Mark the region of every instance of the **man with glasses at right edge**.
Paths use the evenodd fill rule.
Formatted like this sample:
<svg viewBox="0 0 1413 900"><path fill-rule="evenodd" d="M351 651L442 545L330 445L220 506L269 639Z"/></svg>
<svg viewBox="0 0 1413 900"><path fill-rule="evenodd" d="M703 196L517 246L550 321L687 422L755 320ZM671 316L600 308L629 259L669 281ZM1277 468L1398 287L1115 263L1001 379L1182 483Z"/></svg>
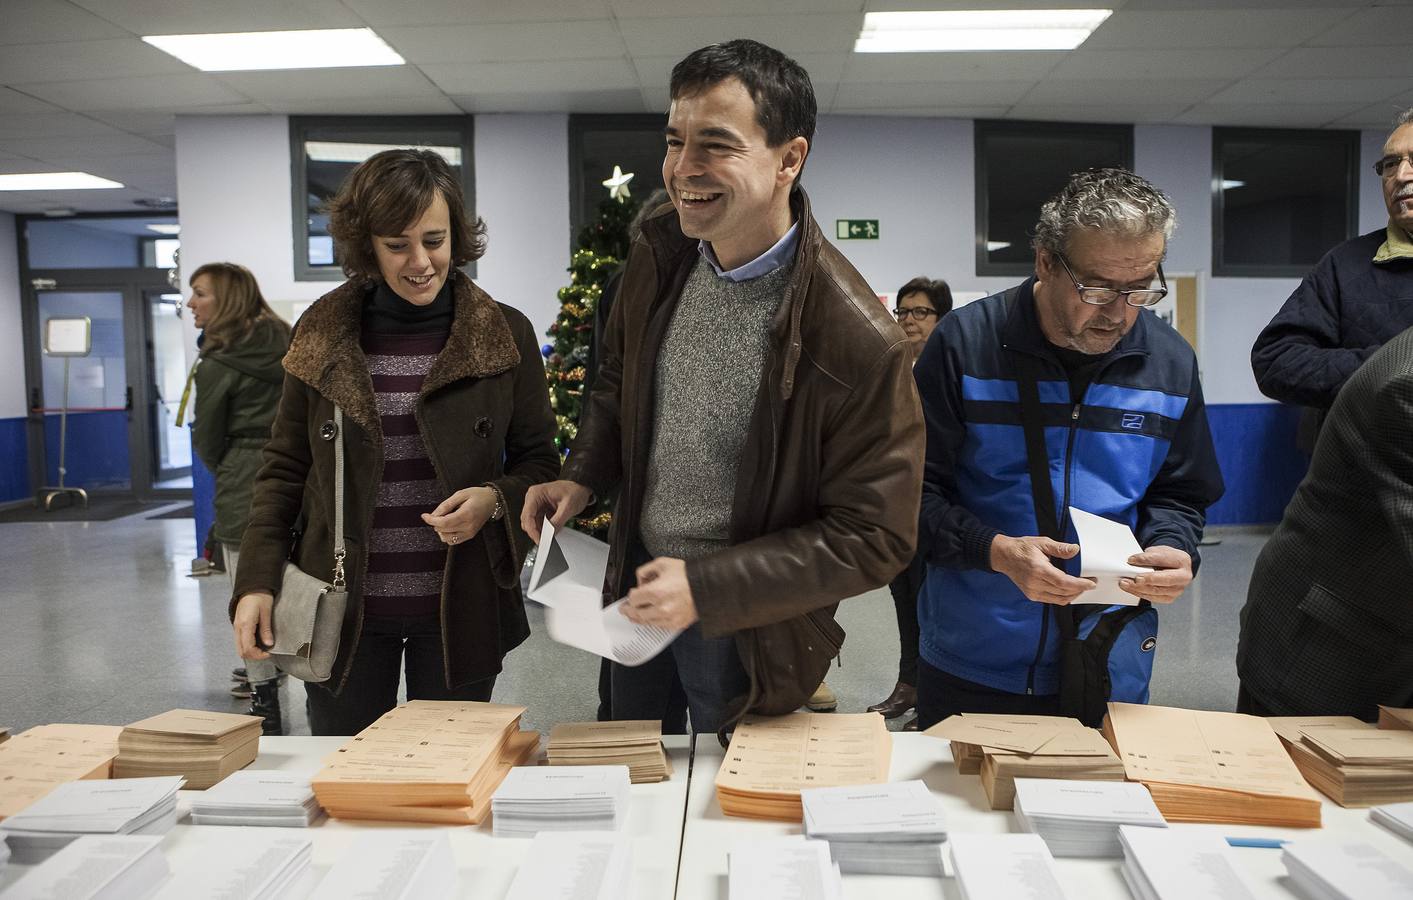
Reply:
<svg viewBox="0 0 1413 900"><path fill-rule="evenodd" d="M1207 509L1223 492L1193 351L1175 331L1146 309L1168 293L1161 262L1176 219L1170 200L1148 181L1120 168L1078 173L1042 208L1035 236L1035 275L1017 287L966 306L942 319L913 368L928 430L918 549L928 564L918 603L921 632L917 707L921 729L957 713L1060 714L1058 606L1080 601L1093 583L1079 577L1070 506L1129 525L1144 549L1128 562L1154 570L1123 581L1124 591L1156 603L1172 603L1192 580ZM1043 536L1042 509L1028 473L1047 468L1056 512L1050 529L1071 543ZM1113 698L1147 700L1146 676L1135 695ZM1039 426L1027 430L1022 413L1026 406ZM1155 641L1144 640L1142 652L1151 654Z"/></svg>

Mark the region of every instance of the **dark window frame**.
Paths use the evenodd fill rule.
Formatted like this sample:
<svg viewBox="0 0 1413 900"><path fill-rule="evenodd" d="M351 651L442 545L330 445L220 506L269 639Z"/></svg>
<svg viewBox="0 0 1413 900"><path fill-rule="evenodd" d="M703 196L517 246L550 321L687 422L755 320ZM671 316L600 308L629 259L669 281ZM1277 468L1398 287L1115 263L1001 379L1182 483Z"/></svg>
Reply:
<svg viewBox="0 0 1413 900"><path fill-rule="evenodd" d="M1271 265L1228 264L1224 258L1224 192L1220 187L1223 181L1222 149L1224 140L1269 140L1278 136L1288 142L1315 144L1343 144L1348 162L1345 184L1347 201L1344 234L1344 240L1357 236L1359 208L1360 136L1358 131L1340 130L1229 127L1213 126L1212 131L1212 179L1210 187L1212 198L1212 271L1214 277L1305 277L1313 264Z"/></svg>
<svg viewBox="0 0 1413 900"><path fill-rule="evenodd" d="M460 131L462 156L461 174L462 188L468 216L473 222L477 216L475 198L474 115L458 116L291 116L289 120L293 265L293 277L296 282L343 281L347 279L339 265L311 265L308 261L308 187L304 156L304 145L311 130L346 132L353 138L371 129L386 130L390 127L414 133L418 131L455 129ZM476 266L474 261L462 268L474 277Z"/></svg>
<svg viewBox="0 0 1413 900"><path fill-rule="evenodd" d="M583 135L590 131L642 131L651 130L663 135L667 122L666 112L662 113L584 114L570 114L568 118L568 164L570 199L570 225L568 238L572 252L578 231L588 222L581 219L580 211L584 204L584 186L580 177L583 161Z"/></svg>
<svg viewBox="0 0 1413 900"><path fill-rule="evenodd" d="M1134 163L1134 130L1132 124L1088 123L978 119L974 123L974 130L975 276L1028 276L1033 274L1033 263L990 262L986 248L989 221L986 140L993 135L1028 135L1043 134L1048 137L1104 137L1119 140L1124 167L1132 171Z"/></svg>

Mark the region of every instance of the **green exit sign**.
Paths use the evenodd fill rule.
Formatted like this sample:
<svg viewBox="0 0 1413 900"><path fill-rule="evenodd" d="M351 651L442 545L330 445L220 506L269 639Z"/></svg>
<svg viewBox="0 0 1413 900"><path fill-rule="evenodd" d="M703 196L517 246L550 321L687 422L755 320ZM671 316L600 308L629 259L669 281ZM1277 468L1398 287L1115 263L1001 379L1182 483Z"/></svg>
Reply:
<svg viewBox="0 0 1413 900"><path fill-rule="evenodd" d="M879 220L863 219L841 219L836 221L836 240L879 240Z"/></svg>

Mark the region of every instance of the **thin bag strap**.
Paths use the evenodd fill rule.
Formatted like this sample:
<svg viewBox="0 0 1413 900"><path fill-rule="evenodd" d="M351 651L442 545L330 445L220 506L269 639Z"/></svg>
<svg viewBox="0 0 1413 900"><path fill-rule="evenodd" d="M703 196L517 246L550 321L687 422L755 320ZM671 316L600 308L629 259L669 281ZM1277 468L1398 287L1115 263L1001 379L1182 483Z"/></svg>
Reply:
<svg viewBox="0 0 1413 900"><path fill-rule="evenodd" d="M344 506L345 498L344 469L345 465L344 452L343 416L341 407L336 404L334 408L335 441L334 508L334 531L333 535L334 557L333 588L340 591L346 588L344 565L346 554L344 531Z"/></svg>

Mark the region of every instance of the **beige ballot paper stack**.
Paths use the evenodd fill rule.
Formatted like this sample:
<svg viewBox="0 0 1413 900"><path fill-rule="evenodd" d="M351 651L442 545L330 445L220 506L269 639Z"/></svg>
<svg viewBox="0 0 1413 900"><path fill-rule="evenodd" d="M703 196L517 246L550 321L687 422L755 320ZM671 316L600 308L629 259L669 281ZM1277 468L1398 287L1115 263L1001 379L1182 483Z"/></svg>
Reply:
<svg viewBox="0 0 1413 900"><path fill-rule="evenodd" d="M1314 716L1310 717L1271 717L1266 720L1279 737L1299 770L1309 783L1344 807L1366 807L1413 800L1413 731L1384 730L1350 716Z"/></svg>
<svg viewBox="0 0 1413 900"><path fill-rule="evenodd" d="M851 714L793 713L778 717L747 716L737 725L716 780L718 800L724 814L752 818L802 822L801 789L809 788L885 783L891 767L892 739L881 716L875 713Z"/></svg>
<svg viewBox="0 0 1413 900"><path fill-rule="evenodd" d="M512 767L529 762L538 747L539 733L518 730L525 707L466 701L413 701L389 711L324 760L325 766L310 783L320 804L333 818L420 822L459 825L480 823L490 811L490 797Z"/></svg>
<svg viewBox="0 0 1413 900"><path fill-rule="evenodd" d="M1404 709L1382 706L1381 704L1377 726L1381 729L1396 730L1413 730L1413 709Z"/></svg>
<svg viewBox="0 0 1413 900"><path fill-rule="evenodd" d="M113 758L117 755L120 726L65 724L48 724L28 729L0 745L0 820L16 814L52 791L58 785L69 781L111 778Z"/></svg>
<svg viewBox="0 0 1413 900"><path fill-rule="evenodd" d="M603 722L562 723L551 727L546 754L550 766L588 766L623 765L629 767L630 783L653 783L668 779L673 772L662 742L661 721L629 720Z"/></svg>
<svg viewBox="0 0 1413 900"><path fill-rule="evenodd" d="M1124 767L1113 750L1098 731L1085 727L1077 718L991 714L963 714L950 717L925 731L928 735L949 740L957 770L962 774L978 774L992 809L1009 810L1013 808L1016 778L1035 778L1098 781L1124 781Z"/></svg>
<svg viewBox="0 0 1413 900"><path fill-rule="evenodd" d="M177 709L133 723L123 728L118 740L119 752L114 762L113 777L119 778L179 775L185 778L187 789L203 790L250 764L256 758L263 719L255 716L186 709Z"/></svg>
<svg viewBox="0 0 1413 900"><path fill-rule="evenodd" d="M1129 779L1147 785L1159 809L1169 821L1320 827L1320 797L1308 786L1265 719L1247 715L1110 702L1102 730L1118 752Z"/></svg>

